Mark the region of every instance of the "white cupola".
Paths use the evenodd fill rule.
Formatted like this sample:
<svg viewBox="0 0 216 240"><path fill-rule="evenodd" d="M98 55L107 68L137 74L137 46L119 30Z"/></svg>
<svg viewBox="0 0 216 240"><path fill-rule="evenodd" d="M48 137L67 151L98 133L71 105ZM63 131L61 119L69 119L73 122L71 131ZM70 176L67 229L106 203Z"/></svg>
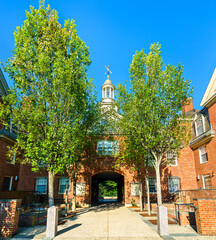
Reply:
<svg viewBox="0 0 216 240"><path fill-rule="evenodd" d="M115 101L114 98L114 94L115 86L114 86L109 78L109 75L107 79L104 83L101 88L102 90L102 103L105 103L110 104L114 102Z"/></svg>
<svg viewBox="0 0 216 240"><path fill-rule="evenodd" d="M110 73L112 73L109 68L109 65L107 68L105 65L105 67L107 70L107 79L104 83L101 88L102 90L102 96L101 107L104 108L104 107L109 109L114 102L115 102L114 98L114 94L115 86L114 86L109 78ZM115 111L117 112L117 106L114 106Z"/></svg>

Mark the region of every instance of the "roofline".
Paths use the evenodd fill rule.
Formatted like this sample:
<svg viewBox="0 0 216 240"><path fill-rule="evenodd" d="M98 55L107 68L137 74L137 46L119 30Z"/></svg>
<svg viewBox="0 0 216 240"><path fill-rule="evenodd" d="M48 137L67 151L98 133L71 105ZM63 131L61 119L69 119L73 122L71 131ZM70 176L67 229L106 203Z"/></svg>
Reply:
<svg viewBox="0 0 216 240"><path fill-rule="evenodd" d="M204 107L206 104L206 98L207 98L209 93L211 90L212 86L214 82L214 79L216 79L216 68L215 68L210 80L207 87L202 99L200 105Z"/></svg>

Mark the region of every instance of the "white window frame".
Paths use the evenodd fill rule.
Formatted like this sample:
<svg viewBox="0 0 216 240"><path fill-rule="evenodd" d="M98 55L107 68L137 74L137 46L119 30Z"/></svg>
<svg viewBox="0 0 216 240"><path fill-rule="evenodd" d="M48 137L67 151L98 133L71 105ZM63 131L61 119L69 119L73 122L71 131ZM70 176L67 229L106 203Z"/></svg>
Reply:
<svg viewBox="0 0 216 240"><path fill-rule="evenodd" d="M117 141L111 141L101 140L97 142L97 154L100 155L109 155L107 156L117 155L119 152L119 142ZM111 144L112 146L112 152L108 151L104 151L105 147L105 145L104 147L105 143L113 143ZM100 152L98 149L100 143L102 143L102 149Z"/></svg>
<svg viewBox="0 0 216 240"><path fill-rule="evenodd" d="M178 162L177 153L176 151L170 151L172 152L167 152L166 155L167 165L170 166L178 166ZM172 155L170 154L175 155L175 157L171 156L168 155ZM173 164L170 162L173 161Z"/></svg>
<svg viewBox="0 0 216 240"><path fill-rule="evenodd" d="M86 192L86 183L84 182L79 182L77 183L76 184L76 196L85 196Z"/></svg>
<svg viewBox="0 0 216 240"><path fill-rule="evenodd" d="M131 196L139 196L139 183L131 183Z"/></svg>
<svg viewBox="0 0 216 240"><path fill-rule="evenodd" d="M200 164L203 164L208 162L208 157L206 145L204 145L198 148L199 152ZM207 161L203 162L203 161L201 153L203 147L205 147L206 153L205 153L207 156Z"/></svg>
<svg viewBox="0 0 216 240"><path fill-rule="evenodd" d="M14 165L16 160L16 152L14 152L13 159L12 161L7 158L6 162L9 164L10 164Z"/></svg>
<svg viewBox="0 0 216 240"><path fill-rule="evenodd" d="M64 192L62 192L60 191L61 187L61 180L63 179L67 179L68 178L68 194L70 191L70 178L69 177L59 177L59 183L58 190L58 194L65 194L66 193L66 187Z"/></svg>
<svg viewBox="0 0 216 240"><path fill-rule="evenodd" d="M157 194L157 184L156 177L148 177L149 185L149 193L152 194ZM153 179L155 180L155 192L151 192L150 189L150 180ZM152 187L152 184L151 185Z"/></svg>
<svg viewBox="0 0 216 240"><path fill-rule="evenodd" d="M205 123L204 125L205 121L204 116L202 115L198 117L197 118L195 121L195 127L196 137L200 136L200 135L205 132ZM197 126L197 122L201 117L203 129L203 132L200 134L198 134Z"/></svg>
<svg viewBox="0 0 216 240"><path fill-rule="evenodd" d="M168 183L169 193L175 193L176 191L171 191L170 188L170 181L173 179L177 179L178 183L178 190L177 191L180 190L180 184L179 177L177 176L170 176L172 177L168 177Z"/></svg>
<svg viewBox="0 0 216 240"><path fill-rule="evenodd" d="M210 174L204 174L204 175L202 175L203 189L208 189L206 188L206 184L205 184L205 177L210 177L210 179L211 179L211 177ZM210 181L211 181L211 180Z"/></svg>
<svg viewBox="0 0 216 240"><path fill-rule="evenodd" d="M8 191L11 191L12 190L13 176L4 176L3 178L4 180L4 177L9 178L10 178L10 183Z"/></svg>
<svg viewBox="0 0 216 240"><path fill-rule="evenodd" d="M41 194L47 194L47 191L48 181L47 177L36 177L35 191ZM42 179L42 178L46 179L46 192L39 192L37 191L38 183L38 179Z"/></svg>

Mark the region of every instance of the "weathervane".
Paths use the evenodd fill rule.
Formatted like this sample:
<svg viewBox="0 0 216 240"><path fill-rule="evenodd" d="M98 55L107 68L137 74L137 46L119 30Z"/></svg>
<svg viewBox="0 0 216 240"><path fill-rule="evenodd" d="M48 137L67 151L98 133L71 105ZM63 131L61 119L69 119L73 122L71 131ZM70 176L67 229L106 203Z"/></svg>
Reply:
<svg viewBox="0 0 216 240"><path fill-rule="evenodd" d="M107 78L109 79L109 75L112 73L109 68L109 64L107 68L104 64L104 66L107 70L108 71L104 73L107 74Z"/></svg>

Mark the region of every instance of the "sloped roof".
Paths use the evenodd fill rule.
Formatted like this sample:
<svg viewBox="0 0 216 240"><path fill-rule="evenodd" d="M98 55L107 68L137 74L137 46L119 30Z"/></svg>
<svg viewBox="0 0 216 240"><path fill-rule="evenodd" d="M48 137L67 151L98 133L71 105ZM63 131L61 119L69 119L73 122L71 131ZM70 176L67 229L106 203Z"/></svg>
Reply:
<svg viewBox="0 0 216 240"><path fill-rule="evenodd" d="M0 68L0 96L7 95L8 93L9 88L4 76L2 71Z"/></svg>
<svg viewBox="0 0 216 240"><path fill-rule="evenodd" d="M208 85L203 97L200 105L204 107L208 107L212 102L215 99L216 95L216 67L211 78Z"/></svg>

